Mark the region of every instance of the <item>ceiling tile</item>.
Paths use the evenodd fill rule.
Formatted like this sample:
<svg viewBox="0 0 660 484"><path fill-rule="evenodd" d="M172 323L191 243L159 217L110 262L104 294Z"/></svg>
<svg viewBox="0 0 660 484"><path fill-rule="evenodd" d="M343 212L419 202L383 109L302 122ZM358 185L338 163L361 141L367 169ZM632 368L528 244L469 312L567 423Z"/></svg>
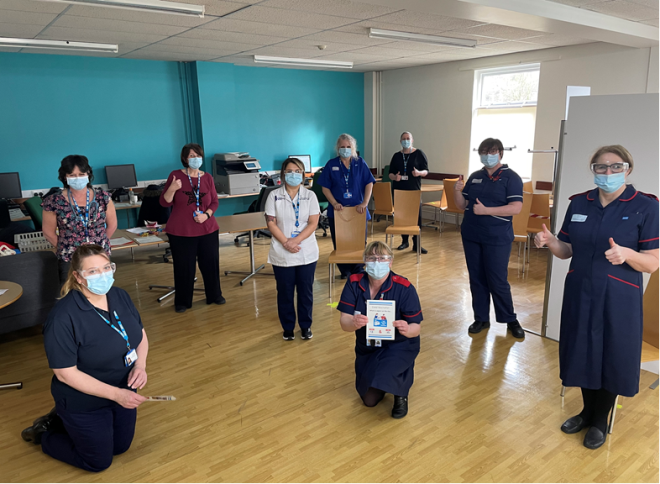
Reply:
<svg viewBox="0 0 660 484"><path fill-rule="evenodd" d="M506 41L501 43L491 44L479 48L479 50L485 53L489 51L500 53L506 53L521 52L535 50L539 50L549 48L549 46L534 43L510 41Z"/></svg>
<svg viewBox="0 0 660 484"><path fill-rule="evenodd" d="M534 37L531 41L536 44L539 44L551 46L565 46L572 45L590 43L594 40L590 40L574 37L565 36L560 34L548 34L538 37Z"/></svg>
<svg viewBox="0 0 660 484"><path fill-rule="evenodd" d="M105 19L136 22L148 24L169 25L190 28L198 26L213 20L212 18L203 18L188 16L160 13L144 12L132 10L94 6L73 5L66 13L67 16L71 16L100 19Z"/></svg>
<svg viewBox="0 0 660 484"><path fill-rule="evenodd" d="M376 39L372 39L365 33L358 34L334 30L330 30L306 36L305 39L316 41L318 43L329 43L334 42L357 45L366 47L371 46L387 44L392 42L392 40Z"/></svg>
<svg viewBox="0 0 660 484"><path fill-rule="evenodd" d="M229 51L233 53L241 52L251 50L260 47L259 45L219 41L186 38L176 36L178 37L171 37L160 42L156 45L167 46L180 46L205 49Z"/></svg>
<svg viewBox="0 0 660 484"><path fill-rule="evenodd" d="M44 26L40 25L22 24L6 23L2 22L4 23L0 23L0 37L30 38L33 38L43 30Z"/></svg>
<svg viewBox="0 0 660 484"><path fill-rule="evenodd" d="M464 33L453 32L447 31L449 32L435 32L430 35L437 35L443 37L455 38L459 39L468 40L473 40L477 41L477 45L486 45L491 43L500 42L502 39L495 38Z"/></svg>
<svg viewBox="0 0 660 484"><path fill-rule="evenodd" d="M634 21L658 19L659 11L656 3L656 8L652 8L625 0L618 0L615 1L593 5L588 5L584 8L608 15Z"/></svg>
<svg viewBox="0 0 660 484"><path fill-rule="evenodd" d="M107 19L87 18L66 15L62 15L51 25L60 27L77 28L92 29L121 32L145 33L168 36L178 34L188 29L184 27L166 25L146 24L137 22L114 20Z"/></svg>
<svg viewBox="0 0 660 484"><path fill-rule="evenodd" d="M387 56L391 58L404 57L418 55L424 51L414 50L395 49L388 47L392 44L385 44L387 45L368 47L364 48L354 51L358 53Z"/></svg>
<svg viewBox="0 0 660 484"><path fill-rule="evenodd" d="M352 52L348 52L338 53L316 57L315 59L332 60L340 61L353 62L357 65L358 64L380 61L392 60L393 56L378 55L359 53L361 52L350 51Z"/></svg>
<svg viewBox="0 0 660 484"><path fill-rule="evenodd" d="M61 12L71 5L68 4L25 0L0 0L0 9L34 12L57 14Z"/></svg>
<svg viewBox="0 0 660 484"><path fill-rule="evenodd" d="M293 38L316 33L321 29L315 29L299 26L293 26L277 25L259 22L248 21L229 18L222 18L206 24L198 29L209 29L250 34L279 36L289 38Z"/></svg>
<svg viewBox="0 0 660 484"><path fill-rule="evenodd" d="M219 30L204 29L198 28L196 29L190 30L178 35L178 37L184 37L208 40L226 41L230 42L258 44L265 45L282 42L290 39L285 37L273 36L269 36L236 32L230 32Z"/></svg>
<svg viewBox="0 0 660 484"><path fill-rule="evenodd" d="M411 26L421 28L437 30L449 30L464 29L479 25L482 23L469 20L417 12L406 10L382 16L377 19L380 22L395 24L399 27L393 30L408 31L408 28L402 28L402 26Z"/></svg>
<svg viewBox="0 0 660 484"><path fill-rule="evenodd" d="M547 34L547 32L537 31L517 28L495 24L487 24L467 29L455 30L454 33L463 33L507 40L519 40L527 38L531 38Z"/></svg>
<svg viewBox="0 0 660 484"><path fill-rule="evenodd" d="M630 2L645 6L651 8L653 8L657 10L659 4L658 0L629 0Z"/></svg>
<svg viewBox="0 0 660 484"><path fill-rule="evenodd" d="M113 43L134 42L151 43L165 40L166 36L141 33L115 32L101 30L77 29L51 26L39 35L39 38L58 40L66 40L86 42L108 42Z"/></svg>
<svg viewBox="0 0 660 484"><path fill-rule="evenodd" d="M202 56L199 55L180 53L160 52L150 51L146 53L141 49L122 56L122 58L142 59L149 60L158 60L167 61L186 62L203 61L213 59L213 56L206 55Z"/></svg>
<svg viewBox="0 0 660 484"><path fill-rule="evenodd" d="M398 10L386 7L353 2L346 0L267 0L259 5L261 6L285 9L350 18L359 19L367 19L395 12Z"/></svg>
<svg viewBox="0 0 660 484"><path fill-rule="evenodd" d="M178 2L192 4L205 5L205 17L210 16L223 16L254 3L257 3L261 0L241 0L237 1L211 0L175 0Z"/></svg>
<svg viewBox="0 0 660 484"><path fill-rule="evenodd" d="M408 41L395 41L381 47L384 47L390 49L396 49L410 51L417 51L418 53L431 52L435 52L450 49L455 47L444 45L418 42Z"/></svg>
<svg viewBox="0 0 660 484"><path fill-rule="evenodd" d="M570 6L578 7L582 7L586 5L599 3L603 3L606 1L613 1L611 0L548 0L555 3L559 3Z"/></svg>
<svg viewBox="0 0 660 484"><path fill-rule="evenodd" d="M338 16L323 15L304 12L294 12L289 10L279 9L258 6L254 6L230 15L229 18L243 20L272 24L294 26L304 25L306 27L317 28L323 30L332 29L355 22L355 20Z"/></svg>
<svg viewBox="0 0 660 484"><path fill-rule="evenodd" d="M209 57L214 58L236 54L236 51L223 49L219 47L216 49L211 49L195 47L177 46L158 44L153 44L140 49L144 53L156 53L160 54L165 53L178 54L197 55L201 57L207 58Z"/></svg>
<svg viewBox="0 0 660 484"><path fill-rule="evenodd" d="M274 46L270 46L258 48L245 52L251 55L261 55L281 57L306 58L310 58L310 49L301 49L280 47L276 45ZM318 54L321 52L317 50Z"/></svg>
<svg viewBox="0 0 660 484"><path fill-rule="evenodd" d="M313 55L324 55L324 53L343 52L362 48L353 44L331 43L327 43L325 49L322 50L318 48L319 44L317 41L309 40L306 38L301 38L278 43L275 47L279 47L299 49L304 49L309 51Z"/></svg>
<svg viewBox="0 0 660 484"><path fill-rule="evenodd" d="M14 10L0 10L0 18L3 23L25 24L38 25L47 25L57 17L57 14L51 13L30 12Z"/></svg>
<svg viewBox="0 0 660 484"><path fill-rule="evenodd" d="M659 20L657 17L656 19L648 20L644 20L640 22L640 23L657 27L659 27Z"/></svg>

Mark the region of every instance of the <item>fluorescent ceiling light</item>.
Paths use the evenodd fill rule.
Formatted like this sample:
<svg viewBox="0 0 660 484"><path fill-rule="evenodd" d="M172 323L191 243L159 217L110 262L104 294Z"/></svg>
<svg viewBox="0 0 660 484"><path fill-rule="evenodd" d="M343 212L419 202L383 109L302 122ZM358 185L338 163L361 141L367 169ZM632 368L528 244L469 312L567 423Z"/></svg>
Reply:
<svg viewBox="0 0 660 484"><path fill-rule="evenodd" d="M369 37L371 38L418 42L423 43L446 45L456 47L476 48L477 41L468 39L464 39L412 33L370 28Z"/></svg>
<svg viewBox="0 0 660 484"><path fill-rule="evenodd" d="M353 68L353 62L323 60L319 60L299 58L277 57L254 55L254 62L264 64L282 65L302 67L315 67L338 68L349 69Z"/></svg>
<svg viewBox="0 0 660 484"><path fill-rule="evenodd" d="M51 40L32 39L10 38L0 37L0 47L44 49L57 50L71 50L89 52L118 53L118 44L106 44L82 42L63 41Z"/></svg>
<svg viewBox="0 0 660 484"><path fill-rule="evenodd" d="M198 5L158 0L40 0L45 1L60 3L101 6L126 9L144 11L156 12L191 16L204 17L205 5Z"/></svg>

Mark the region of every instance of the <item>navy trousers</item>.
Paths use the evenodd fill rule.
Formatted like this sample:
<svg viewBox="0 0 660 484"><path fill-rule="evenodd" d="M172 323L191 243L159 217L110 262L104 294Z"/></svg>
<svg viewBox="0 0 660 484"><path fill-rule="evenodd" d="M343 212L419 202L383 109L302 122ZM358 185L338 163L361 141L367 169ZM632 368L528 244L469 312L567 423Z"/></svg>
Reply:
<svg viewBox="0 0 660 484"><path fill-rule="evenodd" d="M463 239L463 243L469 278L474 316L475 321L490 322L490 299L492 295L497 322L504 323L514 322L518 319L514 311L510 287L507 279L508 273L508 266L512 244L497 245L485 244Z"/></svg>
<svg viewBox="0 0 660 484"><path fill-rule="evenodd" d="M296 312L294 308L294 295L297 291L297 307L298 323L301 329L310 328L312 323L313 301L313 287L314 277L317 261L309 264L289 267L277 266L273 265L273 271L276 277L278 313L280 322L284 331L292 331L295 329L296 317Z"/></svg>
<svg viewBox="0 0 660 484"><path fill-rule="evenodd" d="M136 420L137 409L126 409L118 405L97 410L84 412L77 412L67 411L61 403L56 404L57 413L63 422L66 433L45 432L42 436L42 451L47 455L76 467L93 472L103 471L111 465L114 456L126 452L130 447L134 436Z"/></svg>

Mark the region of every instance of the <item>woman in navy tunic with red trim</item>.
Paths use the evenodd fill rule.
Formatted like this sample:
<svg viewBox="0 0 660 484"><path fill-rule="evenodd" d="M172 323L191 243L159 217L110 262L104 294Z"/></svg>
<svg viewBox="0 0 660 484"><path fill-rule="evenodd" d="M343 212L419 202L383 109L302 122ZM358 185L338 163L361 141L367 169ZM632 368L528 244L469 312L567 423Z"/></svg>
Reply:
<svg viewBox="0 0 660 484"><path fill-rule="evenodd" d="M584 403L583 411L565 422L560 429L571 435L589 426L583 446L593 449L600 447L606 439L608 417L617 395L632 397L638 392L640 372L643 320L642 312L643 298L642 272L651 273L658 269L658 229L659 206L656 196L639 192L631 185L625 185L626 176L633 170L633 161L629 152L619 145L601 147L593 156L590 163L598 188L572 196L560 233L556 238L546 228L536 236L536 247L547 246L556 257L572 260L565 282L560 335L560 376L565 386L581 387Z"/></svg>
<svg viewBox="0 0 660 484"><path fill-rule="evenodd" d="M514 309L508 277L508 264L513 240L512 217L521 211L523 198L523 184L520 176L502 162L504 147L500 140L488 137L479 145L478 152L484 168L473 173L464 185L462 178L455 184L454 200L459 208L465 210L464 218L461 228L462 239L468 271L474 316L474 323L469 326L468 332L475 334L490 326L490 300L492 296L495 310L496 322L506 323L513 336L517 338L524 338L524 332L519 323Z"/></svg>
<svg viewBox="0 0 660 484"><path fill-rule="evenodd" d="M377 405L387 392L394 395L392 418L402 418L408 413L408 394L414 379L414 362L420 350L420 324L423 319L418 295L413 285L405 278L391 272L393 253L387 245L379 241L369 243L364 252L366 271L351 275L345 286L337 309L341 312L340 323L343 330L356 333L355 354L356 388L365 405L371 407ZM367 341L367 315L366 302L375 299L395 301L396 319L393 324L396 329L393 341ZM383 345L376 346L378 342Z"/></svg>

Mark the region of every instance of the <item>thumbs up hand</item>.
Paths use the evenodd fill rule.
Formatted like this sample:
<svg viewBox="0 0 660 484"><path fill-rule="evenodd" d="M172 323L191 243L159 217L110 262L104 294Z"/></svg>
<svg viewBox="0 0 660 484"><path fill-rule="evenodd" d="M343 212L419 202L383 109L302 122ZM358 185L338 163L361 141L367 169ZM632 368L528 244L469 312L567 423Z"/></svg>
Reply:
<svg viewBox="0 0 660 484"><path fill-rule="evenodd" d="M542 224L543 231L537 233L534 241L537 248L541 248L551 242L554 237L552 233L548 230L545 224Z"/></svg>
<svg viewBox="0 0 660 484"><path fill-rule="evenodd" d="M614 265L621 265L626 261L628 248L622 247L615 243L613 239L610 236L609 241L610 249L605 252L605 256L610 263Z"/></svg>
<svg viewBox="0 0 660 484"><path fill-rule="evenodd" d="M477 197L475 204L474 202L472 209L473 211L476 215L487 215L488 213L488 207L484 206Z"/></svg>
<svg viewBox="0 0 660 484"><path fill-rule="evenodd" d="M182 184L181 180L176 178L176 176L173 176L173 179L168 190L172 190L170 191L175 192L178 190L182 188Z"/></svg>

